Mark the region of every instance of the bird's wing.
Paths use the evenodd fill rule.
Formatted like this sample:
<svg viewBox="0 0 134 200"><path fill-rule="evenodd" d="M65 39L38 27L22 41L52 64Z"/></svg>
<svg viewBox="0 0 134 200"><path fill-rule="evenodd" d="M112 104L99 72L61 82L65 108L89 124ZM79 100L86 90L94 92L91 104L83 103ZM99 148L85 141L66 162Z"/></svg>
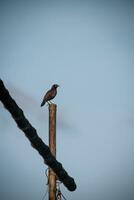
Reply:
<svg viewBox="0 0 134 200"><path fill-rule="evenodd" d="M52 96L52 91L51 90L47 91L47 92L44 97L44 100L47 101L51 100Z"/></svg>
<svg viewBox="0 0 134 200"><path fill-rule="evenodd" d="M46 101L52 100L56 95L57 91L55 90L50 90L45 94L44 99Z"/></svg>

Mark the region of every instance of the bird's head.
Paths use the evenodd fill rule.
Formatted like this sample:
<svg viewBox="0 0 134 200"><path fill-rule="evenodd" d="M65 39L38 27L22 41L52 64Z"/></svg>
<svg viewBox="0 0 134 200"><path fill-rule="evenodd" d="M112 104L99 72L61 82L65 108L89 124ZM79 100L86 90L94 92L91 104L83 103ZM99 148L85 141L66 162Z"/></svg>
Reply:
<svg viewBox="0 0 134 200"><path fill-rule="evenodd" d="M60 86L58 84L54 84L52 87L52 89L56 89Z"/></svg>

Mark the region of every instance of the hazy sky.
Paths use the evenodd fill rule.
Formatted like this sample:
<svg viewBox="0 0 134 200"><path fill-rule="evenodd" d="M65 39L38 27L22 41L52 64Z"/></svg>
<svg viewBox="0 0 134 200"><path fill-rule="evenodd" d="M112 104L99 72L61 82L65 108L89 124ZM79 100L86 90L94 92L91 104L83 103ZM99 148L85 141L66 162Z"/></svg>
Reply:
<svg viewBox="0 0 134 200"><path fill-rule="evenodd" d="M36 129L43 140L48 144L48 110L47 106L40 108L40 104L45 91L49 89L52 84L56 83L60 85L57 96L54 100L58 107L57 118L57 158L63 165L70 175L73 176L77 184L77 190L74 192L70 192L62 185L62 191L65 197L69 200L134 200L134 125L134 95L133 91L134 85L134 1L130 0L123 1L113 0L112 1L58 0L53 1L49 0L0 0L0 76L20 107L24 110L25 115ZM41 200L42 197L47 187L44 172L47 167L43 164L43 160L39 155L30 145L29 141L17 127L10 115L3 107L0 102L0 130L1 128L0 153L1 160L0 169L0 200Z"/></svg>

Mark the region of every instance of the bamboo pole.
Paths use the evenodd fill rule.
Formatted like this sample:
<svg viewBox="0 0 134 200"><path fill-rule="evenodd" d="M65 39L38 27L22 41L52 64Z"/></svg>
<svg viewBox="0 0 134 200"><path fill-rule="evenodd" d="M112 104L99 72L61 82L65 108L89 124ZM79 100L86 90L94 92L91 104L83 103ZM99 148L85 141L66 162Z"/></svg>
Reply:
<svg viewBox="0 0 134 200"><path fill-rule="evenodd" d="M56 159L56 112L57 108L56 104L49 104L49 147L52 154ZM56 200L56 176L52 169L50 167L49 169L49 200Z"/></svg>

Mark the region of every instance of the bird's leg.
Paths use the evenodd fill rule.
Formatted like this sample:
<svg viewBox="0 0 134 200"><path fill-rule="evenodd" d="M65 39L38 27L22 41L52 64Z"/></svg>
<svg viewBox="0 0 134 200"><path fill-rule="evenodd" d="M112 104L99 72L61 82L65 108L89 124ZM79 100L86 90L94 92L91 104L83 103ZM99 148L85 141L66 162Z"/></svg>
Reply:
<svg viewBox="0 0 134 200"><path fill-rule="evenodd" d="M48 102L47 100L47 106L51 105L50 104L49 100Z"/></svg>

